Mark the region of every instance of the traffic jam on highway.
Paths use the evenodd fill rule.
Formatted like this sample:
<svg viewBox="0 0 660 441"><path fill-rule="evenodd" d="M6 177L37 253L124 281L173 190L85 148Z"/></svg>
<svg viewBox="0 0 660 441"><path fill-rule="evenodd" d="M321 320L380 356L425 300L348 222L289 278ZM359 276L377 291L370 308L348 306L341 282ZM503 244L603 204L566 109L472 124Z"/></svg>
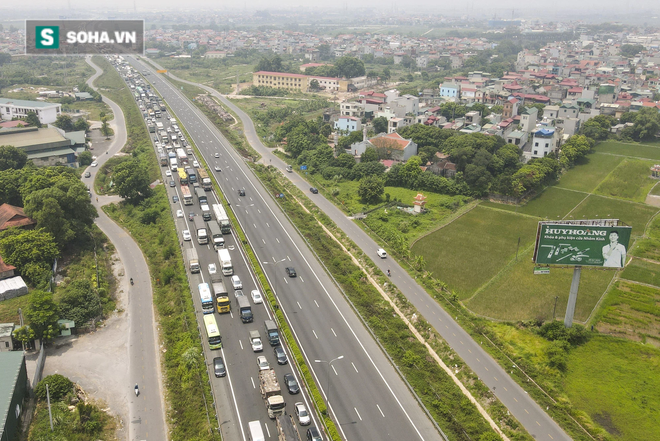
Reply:
<svg viewBox="0 0 660 441"><path fill-rule="evenodd" d="M232 234L232 226L225 207L215 193L211 177L201 161L196 158L193 149L174 117L168 115L167 107L143 76L120 57L109 57L111 61L129 87L144 118L159 161L181 244L207 360L215 394L233 394L235 401L248 401L243 405L237 404L235 411L246 408L252 409L248 414L238 416L245 426L239 429L245 438L246 431L252 440L265 440L264 431L270 436L275 429L280 440L293 441L299 440L319 441L323 439L316 424L317 418L294 364L289 363L289 349L281 338L278 327L258 286L242 250ZM214 164L207 164L212 173L223 173L220 167L221 151L214 154ZM289 266L284 270L288 278L296 277L295 267ZM275 421L275 428L265 422L267 417ZM245 197L245 189L240 188L237 195Z"/></svg>

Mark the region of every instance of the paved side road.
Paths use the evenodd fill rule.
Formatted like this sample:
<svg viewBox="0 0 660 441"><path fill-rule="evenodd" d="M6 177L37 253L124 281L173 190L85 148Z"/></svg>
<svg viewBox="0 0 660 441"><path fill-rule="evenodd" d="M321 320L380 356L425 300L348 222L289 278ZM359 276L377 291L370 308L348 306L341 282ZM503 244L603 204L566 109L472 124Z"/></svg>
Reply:
<svg viewBox="0 0 660 441"><path fill-rule="evenodd" d="M128 439L162 441L168 439L163 399L157 331L155 327L151 281L148 265L138 245L129 234L110 219L101 209L102 205L118 201L118 197L98 196L91 185L99 168L110 158L117 154L126 143L127 137L123 112L114 102L103 96L104 101L112 108L114 119L110 124L115 134L114 139L107 146L107 153L101 149L95 151L99 167L88 167L92 177L87 179L92 193L92 201L99 213L96 223L115 246L125 272L124 278L120 280L120 290L123 296L120 302L127 313L122 316L110 318L106 329L89 336L84 336L71 344L71 348L63 347L51 362L54 369L65 369L73 371L72 379L108 403L114 413L122 416L124 427L128 427ZM87 82L89 86L103 72L87 58L87 62L97 71ZM134 386L137 382L140 388L140 397L134 395ZM132 287L128 281L132 277L135 283ZM50 369L47 357L46 370Z"/></svg>
<svg viewBox="0 0 660 441"><path fill-rule="evenodd" d="M391 280L417 309L424 312L424 316L433 327L452 348L493 392L530 434L538 440L556 441L571 439L560 426L537 404L481 346L482 342L477 342L433 299L425 291L411 276L392 259L374 259L374 263L384 272L392 270ZM309 184L296 174L285 172L286 164L269 149L263 145L249 116L225 97L210 87L173 77L178 80L202 88L215 96L236 113L243 123L245 135L252 146L272 165L278 168L299 188L305 192L309 192ZM310 199L324 212L369 256L375 255L375 250L380 247L357 225L335 206L321 195L311 195ZM152 59L148 61L162 70ZM514 365L509 369L517 369Z"/></svg>

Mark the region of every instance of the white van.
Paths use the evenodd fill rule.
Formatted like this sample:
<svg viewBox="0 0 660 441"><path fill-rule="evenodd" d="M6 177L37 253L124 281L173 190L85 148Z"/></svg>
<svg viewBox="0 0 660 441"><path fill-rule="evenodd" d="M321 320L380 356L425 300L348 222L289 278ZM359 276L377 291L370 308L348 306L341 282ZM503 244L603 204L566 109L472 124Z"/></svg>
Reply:
<svg viewBox="0 0 660 441"><path fill-rule="evenodd" d="M255 420L257 421L252 421L248 423L249 425L249 429L250 441L265 441L265 439L261 425L260 420Z"/></svg>

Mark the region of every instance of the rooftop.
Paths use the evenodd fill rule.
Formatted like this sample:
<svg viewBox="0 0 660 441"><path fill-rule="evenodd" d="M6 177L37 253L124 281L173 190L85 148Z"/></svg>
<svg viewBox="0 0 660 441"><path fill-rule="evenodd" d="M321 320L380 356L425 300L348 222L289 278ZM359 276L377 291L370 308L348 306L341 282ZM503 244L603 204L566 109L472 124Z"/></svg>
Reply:
<svg viewBox="0 0 660 441"><path fill-rule="evenodd" d="M61 106L61 104L57 103L53 103L38 101L19 100L10 98L0 98L0 104L8 104L19 107L47 108Z"/></svg>

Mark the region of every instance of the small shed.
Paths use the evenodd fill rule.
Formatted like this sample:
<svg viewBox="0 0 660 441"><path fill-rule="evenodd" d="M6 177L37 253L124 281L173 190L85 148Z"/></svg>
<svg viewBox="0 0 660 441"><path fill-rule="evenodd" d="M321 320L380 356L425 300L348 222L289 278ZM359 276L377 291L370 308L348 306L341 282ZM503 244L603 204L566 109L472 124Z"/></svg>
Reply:
<svg viewBox="0 0 660 441"><path fill-rule="evenodd" d="M13 339L12 335L15 328L15 323L0 323L0 352L14 351Z"/></svg>
<svg viewBox="0 0 660 441"><path fill-rule="evenodd" d="M28 289L26 285L21 276L16 276L8 279L0 280L0 300L4 300L28 294Z"/></svg>
<svg viewBox="0 0 660 441"><path fill-rule="evenodd" d="M72 333L71 329L75 328L75 323L73 320L61 319L57 322L60 328L60 336L70 336Z"/></svg>

